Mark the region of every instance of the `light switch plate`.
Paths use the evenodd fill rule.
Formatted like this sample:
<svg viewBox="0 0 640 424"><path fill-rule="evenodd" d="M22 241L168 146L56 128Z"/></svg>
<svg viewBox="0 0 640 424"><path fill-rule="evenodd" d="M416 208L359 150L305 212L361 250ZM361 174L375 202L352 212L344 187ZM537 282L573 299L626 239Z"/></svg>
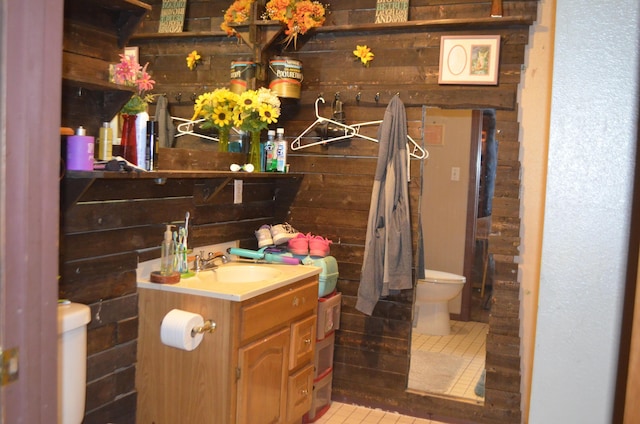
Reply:
<svg viewBox="0 0 640 424"><path fill-rule="evenodd" d="M243 180L234 180L234 204L241 204L242 202L243 186Z"/></svg>
<svg viewBox="0 0 640 424"><path fill-rule="evenodd" d="M451 170L451 181L459 181L460 179L460 167L452 167Z"/></svg>

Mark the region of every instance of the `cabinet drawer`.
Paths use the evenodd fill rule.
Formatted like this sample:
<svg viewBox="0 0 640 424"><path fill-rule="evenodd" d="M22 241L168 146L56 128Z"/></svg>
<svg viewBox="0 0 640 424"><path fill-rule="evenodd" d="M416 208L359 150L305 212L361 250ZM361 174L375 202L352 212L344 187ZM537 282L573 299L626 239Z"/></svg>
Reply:
<svg viewBox="0 0 640 424"><path fill-rule="evenodd" d="M289 377L287 399L287 423L300 423L303 415L309 411L312 403L313 381L313 366L309 365L298 372Z"/></svg>
<svg viewBox="0 0 640 424"><path fill-rule="evenodd" d="M285 324L298 317L316 310L317 306L317 277L309 280L309 282L303 285L275 295L258 302L243 306L240 313L240 339L244 340L263 333L275 327Z"/></svg>
<svg viewBox="0 0 640 424"><path fill-rule="evenodd" d="M316 316L312 315L300 321L294 322L291 326L291 338L289 358L289 371L293 370L304 364L312 361L315 349L316 321Z"/></svg>

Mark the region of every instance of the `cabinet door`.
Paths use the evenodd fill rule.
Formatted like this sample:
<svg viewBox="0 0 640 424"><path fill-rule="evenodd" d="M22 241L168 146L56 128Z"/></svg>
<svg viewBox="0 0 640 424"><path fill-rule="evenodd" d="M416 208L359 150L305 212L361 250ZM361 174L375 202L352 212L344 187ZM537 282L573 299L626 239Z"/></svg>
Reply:
<svg viewBox="0 0 640 424"><path fill-rule="evenodd" d="M312 316L296 322L291 325L291 349L289 357L289 370L293 370L304 364L311 362L313 358L315 346L316 326L316 316L312 314Z"/></svg>
<svg viewBox="0 0 640 424"><path fill-rule="evenodd" d="M288 390L287 413L287 423L300 423L303 415L311 410L312 399L313 383L314 369L311 364L294 374L289 378Z"/></svg>
<svg viewBox="0 0 640 424"><path fill-rule="evenodd" d="M289 327L279 331L239 349L238 361L239 373L237 404L237 424L269 424L284 423L286 415L286 388L288 376L288 363L290 335Z"/></svg>

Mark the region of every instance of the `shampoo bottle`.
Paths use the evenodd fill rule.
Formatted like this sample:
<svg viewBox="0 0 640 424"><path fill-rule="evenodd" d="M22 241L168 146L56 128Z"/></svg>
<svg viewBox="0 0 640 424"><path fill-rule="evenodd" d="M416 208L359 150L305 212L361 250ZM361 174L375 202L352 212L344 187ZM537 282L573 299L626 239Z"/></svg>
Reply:
<svg viewBox="0 0 640 424"><path fill-rule="evenodd" d="M176 252L176 246L174 241L173 241L171 228L174 225L166 225L166 230L164 234L164 239L161 246L161 257L160 272L162 276L169 276L175 271L174 266L174 256Z"/></svg>

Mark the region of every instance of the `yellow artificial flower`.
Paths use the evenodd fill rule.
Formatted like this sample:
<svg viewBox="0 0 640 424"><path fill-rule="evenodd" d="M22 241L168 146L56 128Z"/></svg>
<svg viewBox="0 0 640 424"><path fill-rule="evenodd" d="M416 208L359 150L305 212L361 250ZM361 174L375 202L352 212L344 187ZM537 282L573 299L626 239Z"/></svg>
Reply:
<svg viewBox="0 0 640 424"><path fill-rule="evenodd" d="M195 50L194 50L186 57L187 66L190 70L194 70L201 58L201 55Z"/></svg>
<svg viewBox="0 0 640 424"><path fill-rule="evenodd" d="M228 126L231 122L231 114L229 110L225 108L219 106L214 110L213 117L213 123L218 127L224 127Z"/></svg>
<svg viewBox="0 0 640 424"><path fill-rule="evenodd" d="M239 98L238 104L243 110L248 111L252 111L257 109L258 99L256 91L249 90L242 93Z"/></svg>
<svg viewBox="0 0 640 424"><path fill-rule="evenodd" d="M277 122L277 118L279 117L279 113L274 107L269 104L262 103L259 108L259 114L261 121L265 122L269 124Z"/></svg>
<svg viewBox="0 0 640 424"><path fill-rule="evenodd" d="M365 45L361 46L357 44L356 48L353 52L354 55L362 62L363 66L368 67L369 67L370 62L374 59L374 54L372 53L370 48Z"/></svg>

